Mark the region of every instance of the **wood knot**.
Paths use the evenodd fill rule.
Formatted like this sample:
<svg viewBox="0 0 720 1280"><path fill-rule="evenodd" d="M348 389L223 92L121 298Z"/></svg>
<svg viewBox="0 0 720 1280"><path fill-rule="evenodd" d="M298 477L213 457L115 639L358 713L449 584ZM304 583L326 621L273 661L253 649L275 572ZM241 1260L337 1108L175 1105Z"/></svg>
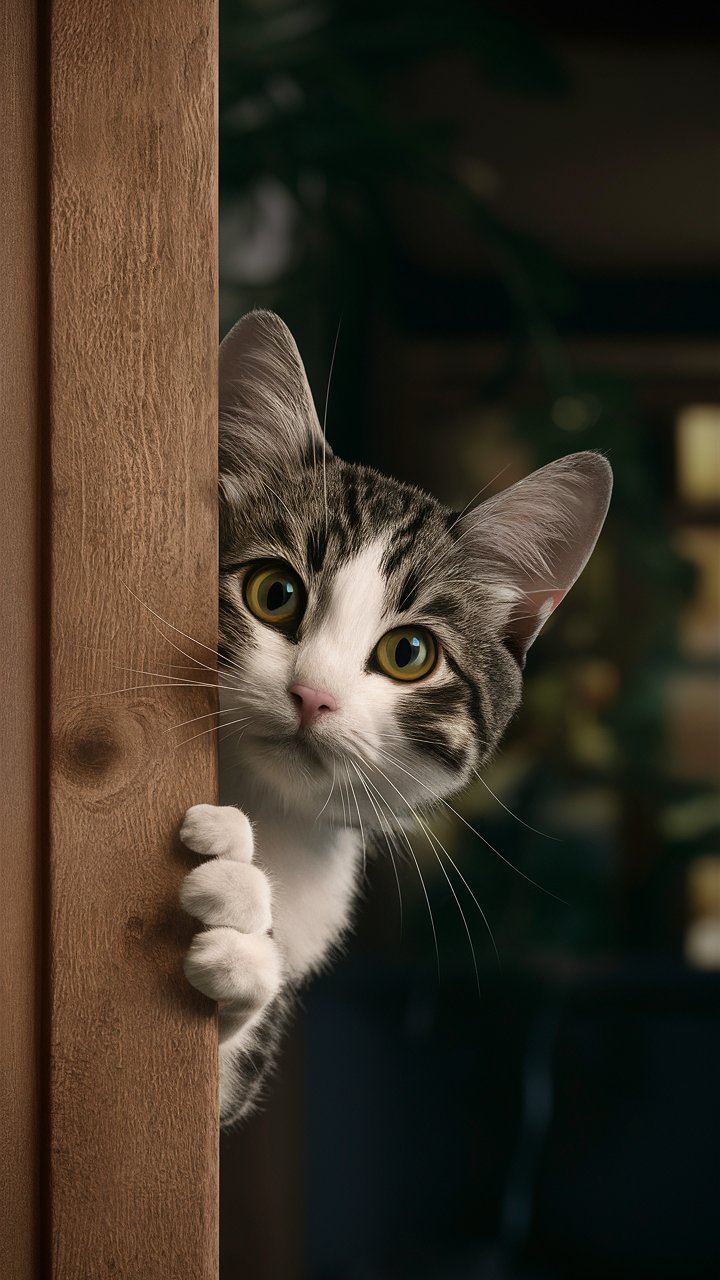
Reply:
<svg viewBox="0 0 720 1280"><path fill-rule="evenodd" d="M112 728L106 724L95 724L77 733L68 745L70 762L82 773L102 775L110 769L117 760L121 749Z"/></svg>
<svg viewBox="0 0 720 1280"><path fill-rule="evenodd" d="M72 712L55 740L54 753L58 767L74 786L112 794L127 785L142 765L146 755L142 725L130 714L124 710L115 709L111 711L97 708L87 709Z"/></svg>

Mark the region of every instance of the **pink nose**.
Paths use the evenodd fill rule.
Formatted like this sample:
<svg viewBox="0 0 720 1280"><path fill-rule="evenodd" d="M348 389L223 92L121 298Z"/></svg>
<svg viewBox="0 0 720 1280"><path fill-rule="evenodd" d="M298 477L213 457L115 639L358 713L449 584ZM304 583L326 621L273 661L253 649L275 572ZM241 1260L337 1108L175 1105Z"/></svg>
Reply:
<svg viewBox="0 0 720 1280"><path fill-rule="evenodd" d="M322 715L337 710L337 705L335 699L329 692L319 690L300 684L294 684L289 691L292 698L296 705L300 718L300 726L304 728L312 724Z"/></svg>

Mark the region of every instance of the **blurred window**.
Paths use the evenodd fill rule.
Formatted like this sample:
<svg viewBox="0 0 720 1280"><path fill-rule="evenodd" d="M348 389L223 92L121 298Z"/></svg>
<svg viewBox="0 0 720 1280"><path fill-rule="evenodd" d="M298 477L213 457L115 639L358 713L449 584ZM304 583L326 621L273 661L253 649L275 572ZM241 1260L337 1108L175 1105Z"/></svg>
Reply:
<svg viewBox="0 0 720 1280"><path fill-rule="evenodd" d="M690 505L701 505L720 502L720 405L706 404L687 405L678 413L677 424L678 487L681 499Z"/></svg>

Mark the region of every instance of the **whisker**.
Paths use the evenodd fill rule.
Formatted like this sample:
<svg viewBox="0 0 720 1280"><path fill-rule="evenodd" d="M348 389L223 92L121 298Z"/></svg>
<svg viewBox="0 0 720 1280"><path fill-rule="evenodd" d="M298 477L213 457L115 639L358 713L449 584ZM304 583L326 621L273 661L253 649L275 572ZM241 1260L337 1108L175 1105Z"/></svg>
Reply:
<svg viewBox="0 0 720 1280"><path fill-rule="evenodd" d="M213 715L220 715L229 714L241 709L241 707L233 707L231 708L217 708L187 720L168 727L167 732L178 729ZM219 728L223 726L215 726Z"/></svg>
<svg viewBox="0 0 720 1280"><path fill-rule="evenodd" d="M251 717L244 717L235 721L227 722L221 726L213 725L206 729L200 732L180 741L176 746L178 747L196 739L209 733L218 732L219 728L228 728L236 724L245 724Z"/></svg>
<svg viewBox="0 0 720 1280"><path fill-rule="evenodd" d="M181 630L164 618L147 604L120 578L121 583L129 593L137 602L160 622L187 640L214 655L218 660L220 656L217 650L212 648Z"/></svg>
<svg viewBox="0 0 720 1280"><path fill-rule="evenodd" d="M524 827L535 834L558 843L562 843L561 839L548 833L541 831L525 821L511 810L489 786L474 767L471 771L484 788L501 807L506 812L517 822Z"/></svg>
<svg viewBox="0 0 720 1280"><path fill-rule="evenodd" d="M293 515L290 509L279 494L262 478L256 475L253 480L258 483L270 493L284 508L288 514L292 519Z"/></svg>
<svg viewBox="0 0 720 1280"><path fill-rule="evenodd" d="M466 512L472 507L479 497L503 475L508 470L510 463L508 462L505 466L500 469L465 505L448 528L448 531L452 530Z"/></svg>
<svg viewBox="0 0 720 1280"><path fill-rule="evenodd" d="M420 866L407 834L400 825L399 832L404 839L418 874L428 909L433 936L436 956L438 979L439 983L441 976L439 950L437 934L434 918L426 885ZM379 790L372 781L365 775L366 778L372 788L380 795ZM371 763L366 760L366 763Z"/></svg>
<svg viewBox="0 0 720 1280"><path fill-rule="evenodd" d="M437 836L432 836L427 826L402 794L394 785L391 779L376 765L372 764L375 769L396 792L408 808L426 835L432 848L434 839L446 856L467 889L481 916L489 934L498 963L500 966L500 957L491 928L484 911L472 889L461 871Z"/></svg>
<svg viewBox="0 0 720 1280"><path fill-rule="evenodd" d="M474 529L471 524L461 532L448 546L444 547L435 559L425 566L423 572L420 577L419 582L424 583L428 578L443 562L449 556L455 551L463 540L475 533Z"/></svg>
<svg viewBox="0 0 720 1280"><path fill-rule="evenodd" d="M197 687L221 689L231 692L238 692L233 687L216 682L187 680L164 673L126 666L120 664L112 663L113 669L152 677L166 681L168 686L183 687Z"/></svg>
<svg viewBox="0 0 720 1280"><path fill-rule="evenodd" d="M393 810L387 798L361 768L361 774L376 795L379 802L384 806L387 818L390 824L391 831L394 836L395 840L402 839L407 846L409 838L398 815ZM404 851L396 845L395 850L399 858L404 858ZM359 767L355 761L355 767Z"/></svg>
<svg viewBox="0 0 720 1280"><path fill-rule="evenodd" d="M403 906L400 881L398 871L389 836L389 832L381 812L375 803L361 772L353 761L353 766L356 770L359 780L378 819L387 847L394 873L398 893L400 920L400 938L402 941L403 927Z"/></svg>
<svg viewBox="0 0 720 1280"><path fill-rule="evenodd" d="M323 416L322 431L324 444L322 460L323 464L323 486L326 536L329 522L327 487L327 468L326 457L327 451L326 426L332 377L342 320L341 314L336 333L331 360L328 378Z"/></svg>
<svg viewBox="0 0 720 1280"><path fill-rule="evenodd" d="M406 769L388 753L377 747L378 753L388 759L399 769L431 794L435 803L440 803L446 808L457 818L488 848L503 862L517 874L540 891L564 905L569 905L566 901L531 878L502 854L480 833L447 801L434 795L431 788L410 771Z"/></svg>
<svg viewBox="0 0 720 1280"><path fill-rule="evenodd" d="M196 682L171 682L166 680L166 683L150 683L126 687L114 690L107 690L76 694L77 699L90 699L108 697L123 693L149 689L168 688L172 689L217 688L215 684Z"/></svg>
<svg viewBox="0 0 720 1280"><path fill-rule="evenodd" d="M345 796L341 779L339 777L338 782L343 811L343 826L346 831L347 829L347 817Z"/></svg>
<svg viewBox="0 0 720 1280"><path fill-rule="evenodd" d="M362 842L363 860L363 877L367 876L367 856L365 836L360 809L351 779L348 772L347 781L353 796L358 817Z"/></svg>
<svg viewBox="0 0 720 1280"><path fill-rule="evenodd" d="M401 740L397 735L378 733L374 734L375 742L365 738L365 744L369 750L376 750L376 741L384 742L392 746L399 752L407 752L405 743L411 743L420 747L437 747L437 738L403 733ZM475 736L474 741L480 747L493 745Z"/></svg>
<svg viewBox="0 0 720 1280"><path fill-rule="evenodd" d="M327 807L331 800L335 785L336 777L336 763L333 758L333 776L330 791L326 800L322 808L316 817L315 822L317 823Z"/></svg>
<svg viewBox="0 0 720 1280"><path fill-rule="evenodd" d="M169 661L164 665L166 665L174 670L183 670L196 671L198 664L195 660L189 664L181 664ZM218 670L216 667L208 667L207 669L214 672Z"/></svg>
<svg viewBox="0 0 720 1280"><path fill-rule="evenodd" d="M194 666L189 668L182 668L192 670L198 667L218 677L220 673L216 666L211 666L195 658L179 646L157 626L151 617L150 622L153 627L163 639L174 649L183 656L188 658ZM132 671L139 674L146 674L161 677L170 682L179 681L179 678L164 673L146 672L141 669L137 669L130 667L126 667L113 663L114 668L120 670ZM236 685L239 683L237 677L243 674L233 663L228 664L223 664L223 672L235 677ZM220 683L219 678L214 686L209 684L205 687L214 687L230 692L237 691L236 687ZM179 630L168 623L153 611L150 607L145 605L144 607L152 614L174 630ZM189 636L185 637L193 643L201 644L202 643ZM200 687L200 682L185 682L189 685ZM222 708L207 714L223 714ZM175 667L179 664L168 663L169 666ZM184 632L178 633L185 636ZM200 645L204 648L208 647ZM139 600L139 597L134 597ZM132 591L129 592L134 595Z"/></svg>
<svg viewBox="0 0 720 1280"><path fill-rule="evenodd" d="M448 535L453 530L462 518L474 505L479 497L505 473L511 463L507 463L469 500L448 527ZM444 548L436 558L426 565L420 581L424 582L427 578L455 548L462 539L473 530L469 527L459 537L453 541L449 547Z"/></svg>
<svg viewBox="0 0 720 1280"><path fill-rule="evenodd" d="M226 744L235 738L238 742L240 740L253 721L250 721L239 729L235 729L234 733L227 733L222 737L220 737L220 731L226 727L225 725L218 726L219 737L217 742ZM231 721L227 726L227 728L232 728L232 723ZM240 760L236 763L240 764Z"/></svg>
<svg viewBox="0 0 720 1280"><path fill-rule="evenodd" d="M481 996L481 988L477 960L471 932L461 904L456 891L445 867L436 849L435 855L441 870L449 886L454 899L457 905L468 939L470 947L478 992L478 996Z"/></svg>
<svg viewBox="0 0 720 1280"><path fill-rule="evenodd" d="M189 659L189 661L206 670L216 673L217 669L215 665L211 666L194 657L175 643L157 624L151 615L149 620L152 627L161 637L165 643L169 644L176 652Z"/></svg>
<svg viewBox="0 0 720 1280"><path fill-rule="evenodd" d="M425 827L423 820L418 818L420 824L426 832L429 840L435 840L466 888L479 912L489 935L495 954L498 967L501 967L500 956L489 921L474 892L457 864L437 836L432 837L429 829ZM475 958L473 950L473 960Z"/></svg>

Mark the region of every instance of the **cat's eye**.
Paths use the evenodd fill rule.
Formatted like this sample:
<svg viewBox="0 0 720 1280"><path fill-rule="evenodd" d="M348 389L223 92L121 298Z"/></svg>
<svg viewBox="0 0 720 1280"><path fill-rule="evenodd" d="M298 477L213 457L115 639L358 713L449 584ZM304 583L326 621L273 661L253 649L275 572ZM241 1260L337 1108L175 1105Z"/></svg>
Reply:
<svg viewBox="0 0 720 1280"><path fill-rule="evenodd" d="M378 643L375 652L376 661L382 673L396 680L407 681L417 680L429 674L436 665L438 657L438 645L432 634L424 627L401 627L388 632Z"/></svg>
<svg viewBox="0 0 720 1280"><path fill-rule="evenodd" d="M250 572L245 581L243 591L245 602L249 610L262 622L283 629L291 629L299 622L305 607L305 594L302 582L285 564L262 564Z"/></svg>

